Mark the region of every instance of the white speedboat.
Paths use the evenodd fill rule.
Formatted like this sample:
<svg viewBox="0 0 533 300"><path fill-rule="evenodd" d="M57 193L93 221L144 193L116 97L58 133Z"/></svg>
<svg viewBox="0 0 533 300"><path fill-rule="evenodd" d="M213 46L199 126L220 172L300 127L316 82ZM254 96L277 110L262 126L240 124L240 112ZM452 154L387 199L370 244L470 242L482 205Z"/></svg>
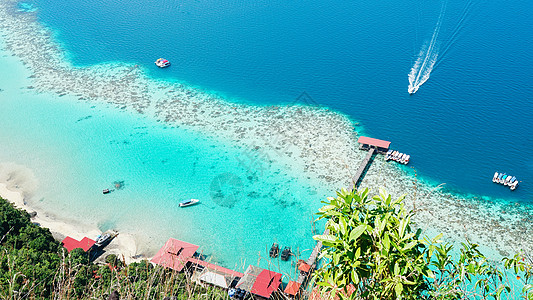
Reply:
<svg viewBox="0 0 533 300"><path fill-rule="evenodd" d="M515 190L518 184L518 180L517 180L513 182L514 183L510 185L510 189L513 190Z"/></svg>
<svg viewBox="0 0 533 300"><path fill-rule="evenodd" d="M499 173L497 172L495 172L492 182L493 181L495 184L497 181Z"/></svg>
<svg viewBox="0 0 533 300"><path fill-rule="evenodd" d="M385 159L387 162L390 158L393 152L393 150L388 150L388 151L385 156Z"/></svg>
<svg viewBox="0 0 533 300"><path fill-rule="evenodd" d="M103 235L98 237L94 245L98 247L100 247L102 246L112 238L112 235L109 233L107 233Z"/></svg>
<svg viewBox="0 0 533 300"><path fill-rule="evenodd" d="M180 208L181 207L185 207L193 205L199 203L199 200L197 199L187 199L189 200L185 200L179 203Z"/></svg>
<svg viewBox="0 0 533 300"><path fill-rule="evenodd" d="M410 155L407 155L405 160L405 164L408 164L410 159Z"/></svg>

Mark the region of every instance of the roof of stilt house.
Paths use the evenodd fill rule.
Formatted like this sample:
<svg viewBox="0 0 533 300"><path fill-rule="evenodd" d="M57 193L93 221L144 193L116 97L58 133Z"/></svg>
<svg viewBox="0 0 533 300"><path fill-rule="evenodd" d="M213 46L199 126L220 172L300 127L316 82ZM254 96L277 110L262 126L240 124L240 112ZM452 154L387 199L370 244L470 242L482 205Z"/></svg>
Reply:
<svg viewBox="0 0 533 300"><path fill-rule="evenodd" d="M199 247L199 246L185 242L170 238L151 260L151 262L161 266L171 268L177 271L182 271L189 259L193 257Z"/></svg>
<svg viewBox="0 0 533 300"><path fill-rule="evenodd" d="M273 292L279 288L281 281L282 274L264 269L251 265L250 265L245 272L243 277L239 281L236 287L243 289L251 293L267 298L269 298Z"/></svg>
<svg viewBox="0 0 533 300"><path fill-rule="evenodd" d="M289 283L285 289L284 292L289 295L294 296L299 292L301 284L297 282L293 281L289 281Z"/></svg>
<svg viewBox="0 0 533 300"><path fill-rule="evenodd" d="M203 267L217 272L226 274L235 277L243 278L244 274L236 271L219 266L196 258L189 258L189 262L193 264L199 265Z"/></svg>
<svg viewBox="0 0 533 300"><path fill-rule="evenodd" d="M386 148L388 149L391 143L392 142L377 139L363 136L360 136L358 140L358 143L374 146L381 148Z"/></svg>
<svg viewBox="0 0 533 300"><path fill-rule="evenodd" d="M80 248L84 250L85 251L89 250L95 243L95 241L86 237L85 237L80 241L77 240L69 236L67 236L62 242L64 247L66 248L68 252L72 251L73 249Z"/></svg>

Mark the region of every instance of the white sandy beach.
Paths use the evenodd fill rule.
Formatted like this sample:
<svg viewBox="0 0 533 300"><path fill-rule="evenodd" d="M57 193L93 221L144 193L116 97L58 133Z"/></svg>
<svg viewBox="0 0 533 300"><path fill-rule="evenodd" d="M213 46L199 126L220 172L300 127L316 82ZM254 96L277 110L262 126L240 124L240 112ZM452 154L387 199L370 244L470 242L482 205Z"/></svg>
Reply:
<svg viewBox="0 0 533 300"><path fill-rule="evenodd" d="M80 240L84 237L94 239L103 232L96 228L82 227L78 224L64 222L56 220L47 214L36 211L27 205L24 200L23 191L18 190L16 186L8 188L8 183L0 183L0 196L14 204L15 207L26 210L28 213L34 212L38 213L30 220L34 223L36 223L45 228L48 228L56 240L61 241L67 236ZM137 254L137 249L135 240L130 234L119 234L105 249L105 254L99 260L103 259L110 254L114 254L124 259L125 263L129 263L145 259L142 255Z"/></svg>

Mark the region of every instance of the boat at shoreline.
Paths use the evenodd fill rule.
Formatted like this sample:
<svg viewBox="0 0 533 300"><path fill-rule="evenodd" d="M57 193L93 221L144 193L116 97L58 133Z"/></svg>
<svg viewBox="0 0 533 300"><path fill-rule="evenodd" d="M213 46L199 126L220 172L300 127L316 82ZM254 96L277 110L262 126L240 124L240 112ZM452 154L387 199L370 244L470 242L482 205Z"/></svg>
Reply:
<svg viewBox="0 0 533 300"><path fill-rule="evenodd" d="M198 199L187 199L189 200L184 200L179 203L180 208L181 207L185 207L194 205L200 202L199 201Z"/></svg>
<svg viewBox="0 0 533 300"><path fill-rule="evenodd" d="M98 247L101 247L112 239L113 236L109 233L105 233L104 235L98 237L94 245Z"/></svg>
<svg viewBox="0 0 533 300"><path fill-rule="evenodd" d="M161 68L165 68L171 65L171 63L167 60L163 58L160 58L155 61L155 63L156 65Z"/></svg>

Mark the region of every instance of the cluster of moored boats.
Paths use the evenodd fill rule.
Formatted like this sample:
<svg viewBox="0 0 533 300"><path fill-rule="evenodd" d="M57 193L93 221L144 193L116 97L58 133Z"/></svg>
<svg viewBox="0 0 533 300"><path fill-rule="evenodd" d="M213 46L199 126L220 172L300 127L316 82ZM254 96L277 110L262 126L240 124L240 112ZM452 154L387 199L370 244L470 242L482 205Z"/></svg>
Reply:
<svg viewBox="0 0 533 300"><path fill-rule="evenodd" d="M515 176L508 175L504 173L495 172L494 176L492 181L496 183L502 184L506 186L509 186L511 190L515 190L518 185L519 182Z"/></svg>
<svg viewBox="0 0 533 300"><path fill-rule="evenodd" d="M280 251L279 245L277 243L273 243L273 244L269 252L269 254L271 258L275 258L279 255ZM290 256L292 255L291 248L289 247L284 247L283 252L282 250L281 255L280 257L282 261L286 261L289 260Z"/></svg>
<svg viewBox="0 0 533 300"><path fill-rule="evenodd" d="M386 153L385 158L386 161L391 160L393 160L403 164L407 164L408 163L410 159L410 155L402 153L399 152L391 149Z"/></svg>

